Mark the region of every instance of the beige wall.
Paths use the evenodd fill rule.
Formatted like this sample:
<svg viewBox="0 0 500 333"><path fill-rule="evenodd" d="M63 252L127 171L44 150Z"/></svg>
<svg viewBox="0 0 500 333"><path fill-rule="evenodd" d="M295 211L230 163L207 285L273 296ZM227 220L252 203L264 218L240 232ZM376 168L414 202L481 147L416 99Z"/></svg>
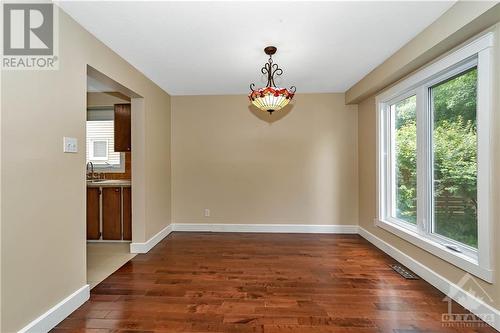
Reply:
<svg viewBox="0 0 500 333"><path fill-rule="evenodd" d="M384 241L390 244L453 283L458 283L466 272L447 262L413 245L374 225L374 220L377 216L376 207L376 114L375 94L359 104L358 116L359 170L359 222L360 226ZM499 170L500 164L500 152L498 148L500 144L500 118L497 112L500 108L500 95L496 93L496 98L493 113L492 137L491 137L493 161L493 170ZM500 232L500 210L499 205L493 204L492 219L494 233L493 238L494 267L500 267L500 243L498 239ZM484 297L484 301L500 309L500 286L499 281L491 284L480 279L474 278L493 300ZM493 176L492 203L498 202L500 195L500 180ZM465 289L469 289L483 297L483 293L474 283L468 283ZM499 43L500 30L496 28L497 38L495 59L499 58ZM500 70L497 66L495 87L500 81Z"/></svg>
<svg viewBox="0 0 500 333"><path fill-rule="evenodd" d="M116 92L87 92L87 107L113 106L115 104L126 103L130 103L130 98L120 93Z"/></svg>
<svg viewBox="0 0 500 333"><path fill-rule="evenodd" d="M134 229L134 241L145 241L170 223L170 96L73 21L69 16L60 11L59 20L60 69L56 71L18 71L2 72L1 93L1 167L2 171L1 210L1 298L2 332L13 332L20 329L86 283L85 184L85 137L87 65L92 66L143 97L144 108L142 133L133 134L142 136L143 145L137 156L143 156L142 199L146 213L139 223L144 226ZM77 137L80 151L76 154L63 154L62 149L62 136Z"/></svg>
<svg viewBox="0 0 500 333"><path fill-rule="evenodd" d="M221 96L194 96L172 97L172 142L173 222L178 223L305 224L358 224L357 199L357 106L344 106L344 94L300 94L295 97L293 109L276 112L272 115L249 107L248 99L245 95ZM207 218L202 215L205 207L211 209L211 217Z"/></svg>
<svg viewBox="0 0 500 333"><path fill-rule="evenodd" d="M177 223L285 223L308 224L357 224L358 218L361 226L455 283L464 272L455 267L374 226L375 210L375 118L373 93L358 106L344 106L344 94L298 94L294 103L294 109L272 115L248 110L246 96L190 96L172 98L61 12L60 19L60 69L56 71L32 71L2 72L1 85L1 216L1 332L15 332L86 283L85 260L85 154L84 149L87 64L93 67L145 98L132 100L132 107L142 112L133 114L133 142L145 148L139 150L134 146L134 184L141 184L134 193L134 202L140 201L139 207L134 206L134 242L144 242L170 223L172 202L172 217ZM77 136L80 146L79 154L62 154L62 136ZM390 83L387 78L397 79L381 69L367 79L380 88ZM500 287L479 281L494 298L496 306L500 306ZM348 100L355 100L374 87L365 80ZM499 130L500 119L496 119L495 168L499 167ZM171 104L172 108L172 187L170 182ZM499 199L500 180L495 180L494 190L495 202ZM495 211L496 241L499 234L499 211ZM211 209L211 218L203 217L203 208ZM472 20L474 15L455 19ZM498 240L494 252L500 252ZM500 256L496 256L496 265L500 265Z"/></svg>

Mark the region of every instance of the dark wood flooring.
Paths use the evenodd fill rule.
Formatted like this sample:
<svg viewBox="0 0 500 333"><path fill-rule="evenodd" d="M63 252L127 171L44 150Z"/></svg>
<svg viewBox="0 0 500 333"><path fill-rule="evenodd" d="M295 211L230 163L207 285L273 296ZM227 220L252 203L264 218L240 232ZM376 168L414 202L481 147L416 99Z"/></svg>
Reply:
<svg viewBox="0 0 500 333"><path fill-rule="evenodd" d="M196 233L176 233L171 234L147 254L137 256L93 289L90 300L52 330L57 333L78 332L143 332L192 332L269 333L348 332L352 333L385 332L399 333L436 332L497 332L490 327L452 328L442 326L441 317L447 310L447 303L443 302L444 295L423 280L405 280L387 266L395 261L357 235ZM453 313L467 313L464 309L455 304Z"/></svg>

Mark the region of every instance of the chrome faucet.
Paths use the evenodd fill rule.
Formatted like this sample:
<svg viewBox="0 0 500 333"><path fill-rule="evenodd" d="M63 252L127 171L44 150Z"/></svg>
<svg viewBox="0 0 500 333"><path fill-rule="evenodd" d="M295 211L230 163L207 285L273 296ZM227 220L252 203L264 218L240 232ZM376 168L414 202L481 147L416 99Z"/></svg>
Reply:
<svg viewBox="0 0 500 333"><path fill-rule="evenodd" d="M89 161L86 165L86 176L88 180L89 180L93 179L94 175L94 167L93 163ZM90 167L90 175L89 172L89 165Z"/></svg>

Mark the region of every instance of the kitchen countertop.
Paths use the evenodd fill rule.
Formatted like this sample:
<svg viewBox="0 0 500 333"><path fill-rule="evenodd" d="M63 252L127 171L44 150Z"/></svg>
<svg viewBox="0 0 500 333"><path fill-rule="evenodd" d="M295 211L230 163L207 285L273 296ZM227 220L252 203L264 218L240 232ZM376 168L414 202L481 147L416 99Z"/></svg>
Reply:
<svg viewBox="0 0 500 333"><path fill-rule="evenodd" d="M131 181L129 180L95 180L93 181L87 180L87 187L131 187Z"/></svg>

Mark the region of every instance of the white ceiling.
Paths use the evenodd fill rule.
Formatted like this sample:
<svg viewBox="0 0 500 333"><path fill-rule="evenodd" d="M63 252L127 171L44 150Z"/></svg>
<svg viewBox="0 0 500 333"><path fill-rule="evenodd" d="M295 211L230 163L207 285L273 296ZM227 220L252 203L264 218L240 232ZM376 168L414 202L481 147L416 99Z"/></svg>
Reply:
<svg viewBox="0 0 500 333"><path fill-rule="evenodd" d="M435 20L452 6L454 2L378 2L204 2L80 2L64 1L59 3L62 8L99 39L172 95L215 94L232 94L247 93L249 84L255 82L258 86L266 83L259 70L268 58L262 51L265 46L274 45L279 48L274 59L285 71L277 83L282 86L296 85L298 93L311 92L344 92Z"/></svg>

